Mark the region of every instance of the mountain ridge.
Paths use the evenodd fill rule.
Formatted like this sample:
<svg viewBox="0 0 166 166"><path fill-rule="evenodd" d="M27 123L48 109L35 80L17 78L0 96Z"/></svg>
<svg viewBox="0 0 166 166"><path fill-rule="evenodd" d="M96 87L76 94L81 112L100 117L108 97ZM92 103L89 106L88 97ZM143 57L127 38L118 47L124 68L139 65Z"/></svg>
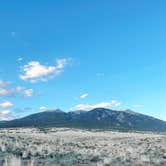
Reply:
<svg viewBox="0 0 166 166"><path fill-rule="evenodd" d="M109 129L118 129L131 130L152 131L166 131L166 122L156 118L146 115L135 112L131 110L113 110L105 108L96 108L89 111L77 110L79 111L63 112L62 110L58 109L54 110L50 110L30 115L22 118L9 121L1 121L0 124L0 128L7 127L75 127L88 128Z"/></svg>

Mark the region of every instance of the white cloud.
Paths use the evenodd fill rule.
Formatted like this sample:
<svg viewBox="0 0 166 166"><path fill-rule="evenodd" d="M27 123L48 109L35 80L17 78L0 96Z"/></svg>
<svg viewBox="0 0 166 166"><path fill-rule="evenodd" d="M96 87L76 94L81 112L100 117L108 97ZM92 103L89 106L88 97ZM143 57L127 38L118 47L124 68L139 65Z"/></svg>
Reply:
<svg viewBox="0 0 166 166"><path fill-rule="evenodd" d="M11 102L7 101L0 104L0 109L8 108L13 106L13 104Z"/></svg>
<svg viewBox="0 0 166 166"><path fill-rule="evenodd" d="M41 110L39 111L46 111L47 108L45 106L41 106L39 109Z"/></svg>
<svg viewBox="0 0 166 166"><path fill-rule="evenodd" d="M121 105L121 102L114 100L111 101L112 106L117 107Z"/></svg>
<svg viewBox="0 0 166 166"><path fill-rule="evenodd" d="M12 112L9 110L3 110L1 113L1 114L6 115Z"/></svg>
<svg viewBox="0 0 166 166"><path fill-rule="evenodd" d="M20 86L17 86L15 89L15 90L17 93L21 92L24 88Z"/></svg>
<svg viewBox="0 0 166 166"><path fill-rule="evenodd" d="M19 94L20 94L25 98L33 96L34 91L32 90L34 89L25 89L24 87L18 86L15 88L15 92Z"/></svg>
<svg viewBox="0 0 166 166"><path fill-rule="evenodd" d="M121 105L121 103L115 100L110 101L112 102L102 102L94 105L86 104L81 104L77 105L73 108L71 109L74 110L90 110L96 108L100 108L113 107L117 107Z"/></svg>
<svg viewBox="0 0 166 166"><path fill-rule="evenodd" d="M83 94L79 97L82 99L83 99L89 96L89 94L87 93Z"/></svg>
<svg viewBox="0 0 166 166"><path fill-rule="evenodd" d="M1 80L0 81L0 88L5 87L9 84L9 82L5 82Z"/></svg>
<svg viewBox="0 0 166 166"><path fill-rule="evenodd" d="M0 112L0 121L4 121L2 120L6 121L7 120L12 120L18 117L14 116L10 110L4 110Z"/></svg>
<svg viewBox="0 0 166 166"><path fill-rule="evenodd" d="M0 80L0 96L5 96L13 93L13 88L12 90L9 86L10 84L11 83L7 82Z"/></svg>
<svg viewBox="0 0 166 166"><path fill-rule="evenodd" d="M25 89L24 87L20 86L12 87L10 83L9 82L5 82L1 80L0 81L0 97L5 97L3 96L7 97L5 96L10 97L16 97L18 93L19 94L22 96L27 97L28 97L32 96L33 92L33 90L31 89Z"/></svg>
<svg viewBox="0 0 166 166"><path fill-rule="evenodd" d="M36 61L32 61L22 67L21 68L22 75L21 73L20 78L23 80L28 80L33 83L33 82L42 81L47 81L52 78L58 75L62 72L64 68L67 63L67 59L57 59L56 62L56 66L49 66L41 65L40 62Z"/></svg>
<svg viewBox="0 0 166 166"><path fill-rule="evenodd" d="M5 95L11 94L11 90L10 89L6 89L0 88L0 96L7 96Z"/></svg>
<svg viewBox="0 0 166 166"><path fill-rule="evenodd" d="M28 90L24 90L23 95L23 97L31 97L33 94L33 89L26 89Z"/></svg>
<svg viewBox="0 0 166 166"><path fill-rule="evenodd" d="M20 62L24 59L21 57L20 57L16 60L19 62Z"/></svg>

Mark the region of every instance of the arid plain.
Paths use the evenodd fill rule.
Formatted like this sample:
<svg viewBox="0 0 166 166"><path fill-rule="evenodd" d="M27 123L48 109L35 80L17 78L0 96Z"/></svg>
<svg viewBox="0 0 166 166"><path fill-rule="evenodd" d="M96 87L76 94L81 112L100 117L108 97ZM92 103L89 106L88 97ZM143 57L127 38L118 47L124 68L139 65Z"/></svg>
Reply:
<svg viewBox="0 0 166 166"><path fill-rule="evenodd" d="M0 161L0 165L5 166L46 166L44 165L53 166L154 166L166 166L166 137L165 133L137 132L126 132L87 130L78 129L60 128L16 128L14 129L1 129L0 134L0 148L1 152Z"/></svg>

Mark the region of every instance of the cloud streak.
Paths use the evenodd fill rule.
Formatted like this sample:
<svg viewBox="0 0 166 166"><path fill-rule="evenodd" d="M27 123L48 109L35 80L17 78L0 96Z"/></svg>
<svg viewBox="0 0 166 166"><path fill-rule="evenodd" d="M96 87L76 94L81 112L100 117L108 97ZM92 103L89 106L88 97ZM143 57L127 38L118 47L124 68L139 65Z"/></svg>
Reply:
<svg viewBox="0 0 166 166"><path fill-rule="evenodd" d="M82 99L86 98L90 95L87 93L83 94L79 97Z"/></svg>

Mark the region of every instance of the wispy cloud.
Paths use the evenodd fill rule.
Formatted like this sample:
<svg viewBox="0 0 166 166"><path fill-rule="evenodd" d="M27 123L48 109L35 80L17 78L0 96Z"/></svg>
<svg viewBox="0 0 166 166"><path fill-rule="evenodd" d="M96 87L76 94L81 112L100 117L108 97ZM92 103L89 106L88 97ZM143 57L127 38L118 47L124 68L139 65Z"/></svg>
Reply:
<svg viewBox="0 0 166 166"><path fill-rule="evenodd" d="M9 110L4 110L0 113L3 115L6 115L12 112Z"/></svg>
<svg viewBox="0 0 166 166"><path fill-rule="evenodd" d="M4 110L0 112L0 121L5 120L5 121L8 120L12 120L16 118L18 118L14 115L13 114L10 110Z"/></svg>
<svg viewBox="0 0 166 166"><path fill-rule="evenodd" d="M66 59L57 59L56 61L56 65L54 66L48 66L40 64L40 62L36 61L32 61L22 67L21 68L22 75L21 73L20 78L23 80L28 80L32 83L40 81L47 81L52 78L56 76L57 76L62 73L64 68L68 62L68 60Z"/></svg>
<svg viewBox="0 0 166 166"><path fill-rule="evenodd" d="M0 96L2 97L3 96L10 95L13 91L14 90L9 87L9 82L7 82L0 80Z"/></svg>
<svg viewBox="0 0 166 166"><path fill-rule="evenodd" d="M15 88L15 91L19 93L20 92L24 89L24 87L18 86Z"/></svg>
<svg viewBox="0 0 166 166"><path fill-rule="evenodd" d="M15 93L19 94L20 95L25 98L30 97L32 97L34 92L35 91L31 88L32 89L27 89L21 86L17 86L15 89Z"/></svg>
<svg viewBox="0 0 166 166"><path fill-rule="evenodd" d="M20 57L16 60L19 62L23 61L23 59L24 58Z"/></svg>
<svg viewBox="0 0 166 166"><path fill-rule="evenodd" d="M121 105L121 103L115 100L110 101L112 102L103 102L96 104L93 105L89 104L79 104L73 107L72 110L90 110L96 108L100 108L113 107L117 107Z"/></svg>
<svg viewBox="0 0 166 166"><path fill-rule="evenodd" d="M11 89L8 89L0 88L0 96L4 96L9 95L13 92Z"/></svg>
<svg viewBox="0 0 166 166"><path fill-rule="evenodd" d="M27 98L25 97L31 97L33 94L33 89L27 89L23 91L23 97Z"/></svg>
<svg viewBox="0 0 166 166"><path fill-rule="evenodd" d="M4 102L0 104L0 109L8 108L13 106L13 104L11 102L7 101Z"/></svg>
<svg viewBox="0 0 166 166"><path fill-rule="evenodd" d="M5 87L9 85L9 82L7 82L0 80L0 88L1 88Z"/></svg>
<svg viewBox="0 0 166 166"><path fill-rule="evenodd" d="M81 95L80 98L83 99L88 97L90 95L87 93L85 93Z"/></svg>
<svg viewBox="0 0 166 166"><path fill-rule="evenodd" d="M18 96L31 97L33 93L33 89L26 89L25 87L19 86L13 87L11 83L0 80L0 97L13 97L11 98L15 97L14 98Z"/></svg>

